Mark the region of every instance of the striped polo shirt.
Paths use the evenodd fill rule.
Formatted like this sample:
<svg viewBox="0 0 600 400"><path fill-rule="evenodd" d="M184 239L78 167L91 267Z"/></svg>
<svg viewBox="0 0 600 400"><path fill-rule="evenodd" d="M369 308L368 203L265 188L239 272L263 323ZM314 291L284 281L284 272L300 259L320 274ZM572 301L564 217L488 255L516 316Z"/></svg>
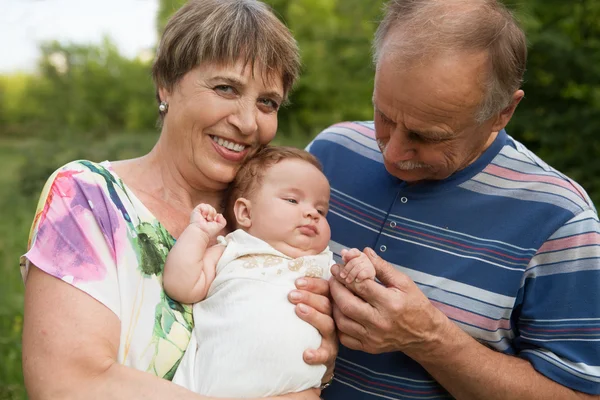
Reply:
<svg viewBox="0 0 600 400"><path fill-rule="evenodd" d="M332 231L331 249L338 257L343 248L370 246L383 258L414 280L431 302L461 328L477 340L495 350L526 359L542 374L563 385L582 392L600 394L600 226L594 205L580 185L549 166L501 130L494 142L474 163L444 180L409 185L386 172L375 138L373 122L338 123L319 134L308 148L322 163L331 185L331 198L328 218ZM341 346L336 365L334 384L323 393L324 399L448 399L452 398L420 365L400 352L373 355L348 349Z"/></svg>

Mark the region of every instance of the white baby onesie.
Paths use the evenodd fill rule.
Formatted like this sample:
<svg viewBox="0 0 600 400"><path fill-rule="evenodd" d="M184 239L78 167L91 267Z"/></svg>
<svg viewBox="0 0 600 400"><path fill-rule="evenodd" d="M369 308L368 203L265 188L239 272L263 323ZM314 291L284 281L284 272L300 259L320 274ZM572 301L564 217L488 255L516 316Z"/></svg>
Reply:
<svg viewBox="0 0 600 400"><path fill-rule="evenodd" d="M302 357L304 350L319 348L322 339L318 331L295 314L295 306L289 302L288 295L295 287L294 281L301 276L330 278L330 266L334 263L331 251L327 248L321 254L293 259L272 248L269 244L241 230L237 230L218 240L227 246L216 267L216 276L209 289L206 299L192 306L195 325L189 345L174 377L174 382L203 395L219 397L263 397L301 391L314 387L318 387L326 370L325 366L311 366L305 363Z"/></svg>

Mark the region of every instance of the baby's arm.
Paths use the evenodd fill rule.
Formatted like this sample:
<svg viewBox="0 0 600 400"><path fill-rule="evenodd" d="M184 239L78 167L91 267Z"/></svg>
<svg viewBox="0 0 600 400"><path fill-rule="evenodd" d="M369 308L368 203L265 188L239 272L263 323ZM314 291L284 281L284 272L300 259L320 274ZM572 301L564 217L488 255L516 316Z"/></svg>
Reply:
<svg viewBox="0 0 600 400"><path fill-rule="evenodd" d="M345 249L341 251L342 259L345 264L340 272L340 277L344 279L347 284L354 282L352 281L360 282L367 279L374 279L376 272L374 266L366 255L358 249L354 248L349 250Z"/></svg>
<svg viewBox="0 0 600 400"><path fill-rule="evenodd" d="M206 204L200 204L192 212L190 223L182 233L169 253L166 260L163 277L163 283L166 293L173 299L182 303L189 304L195 303L204 299L215 276L217 263L224 250L224 246L216 245L209 248L209 243L214 240L226 225L225 218L211 206Z"/></svg>

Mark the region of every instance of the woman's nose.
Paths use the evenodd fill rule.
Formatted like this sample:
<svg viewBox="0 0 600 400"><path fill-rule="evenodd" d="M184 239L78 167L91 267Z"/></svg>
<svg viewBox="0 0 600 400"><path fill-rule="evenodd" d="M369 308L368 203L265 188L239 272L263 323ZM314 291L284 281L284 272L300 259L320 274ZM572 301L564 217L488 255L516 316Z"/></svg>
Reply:
<svg viewBox="0 0 600 400"><path fill-rule="evenodd" d="M239 132L244 135L251 135L257 132L258 128L257 117L258 109L252 104L240 104L240 105L236 113L232 114L229 120L231 124L238 128Z"/></svg>

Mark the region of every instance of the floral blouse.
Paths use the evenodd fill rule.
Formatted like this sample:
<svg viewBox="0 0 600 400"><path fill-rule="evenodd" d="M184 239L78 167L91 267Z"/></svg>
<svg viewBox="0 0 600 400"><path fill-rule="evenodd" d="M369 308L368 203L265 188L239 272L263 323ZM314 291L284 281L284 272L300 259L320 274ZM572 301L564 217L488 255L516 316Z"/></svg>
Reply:
<svg viewBox="0 0 600 400"><path fill-rule="evenodd" d="M175 240L114 173L109 162L74 161L57 170L48 180L42 192L29 237L28 251L21 259L21 271L25 280L30 262L45 272L78 288L102 303L119 317L121 326L118 362L133 368L146 371L166 379L172 379L190 339L193 323L190 306L180 304L169 298L163 290L162 277L165 259Z"/></svg>

